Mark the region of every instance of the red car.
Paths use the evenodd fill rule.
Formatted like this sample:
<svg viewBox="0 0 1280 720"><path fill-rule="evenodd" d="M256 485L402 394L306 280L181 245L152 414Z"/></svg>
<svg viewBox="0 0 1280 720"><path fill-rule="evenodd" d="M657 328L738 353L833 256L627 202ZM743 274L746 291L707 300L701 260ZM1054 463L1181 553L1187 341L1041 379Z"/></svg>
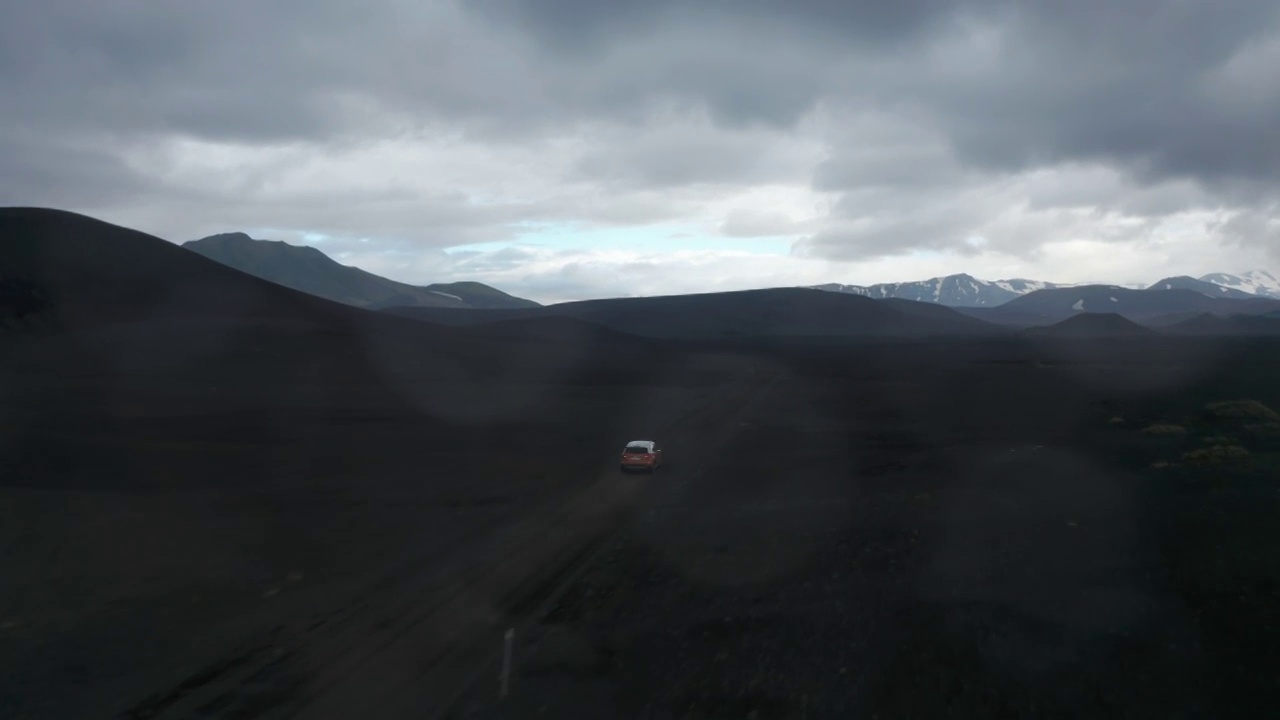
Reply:
<svg viewBox="0 0 1280 720"><path fill-rule="evenodd" d="M620 465L623 472L635 469L642 470L652 474L662 466L662 451L654 441L646 440L636 440L628 443L622 452Z"/></svg>

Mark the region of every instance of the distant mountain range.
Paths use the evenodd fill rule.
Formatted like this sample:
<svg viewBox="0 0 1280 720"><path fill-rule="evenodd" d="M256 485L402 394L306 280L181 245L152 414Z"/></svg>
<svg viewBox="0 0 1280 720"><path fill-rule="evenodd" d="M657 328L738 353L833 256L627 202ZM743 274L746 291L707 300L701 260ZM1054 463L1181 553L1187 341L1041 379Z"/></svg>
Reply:
<svg viewBox="0 0 1280 720"><path fill-rule="evenodd" d="M997 307L981 308L957 308L959 312L996 324L1026 327L1051 324L1081 314L1115 314L1151 327L1162 327L1205 314L1224 317L1260 315L1280 311L1280 298L1247 296L1243 297L1227 297L1204 294L1196 290L1177 288L1164 289L1163 284L1149 289L1135 289L1116 286L1097 285L1051 288L1029 293Z"/></svg>
<svg viewBox="0 0 1280 720"><path fill-rule="evenodd" d="M951 337L991 338L1023 335L1030 338L1104 338L1151 334L1132 326L1135 321L1159 334L1280 336L1280 299L1162 286L1184 283L1176 277L1147 290L1101 285L1040 288L997 306L949 308L939 303L796 288L587 301L538 306L486 288L470 302L514 302L517 306L483 308L468 304L457 286L407 286L336 264L319 252L240 237L190 243L202 249L244 249L249 257L232 256L235 262L250 264L263 253L294 273L292 283L316 285L316 278L368 282L377 288L437 294L431 288L444 288L457 302L446 305L398 306L373 314L354 307L351 294L368 286L337 284L348 303L318 297L319 291L291 287L251 274L156 238L71 213L33 208L0 208L0 333L12 335L76 334L87 343L75 353L110 352L129 360L119 367L178 368L184 361L182 355L156 355L155 347L189 347L204 341L237 362L258 362L317 328L333 329L318 336L335 362L361 365L360 339L378 338L379 352L414 359L427 346L436 354L465 339L475 362L507 351L511 339L540 340L566 353L647 351L653 340L746 341L782 338L840 342L861 339ZM398 294L375 296L358 296L366 303L398 299ZM404 317L432 321L424 330Z"/></svg>
<svg viewBox="0 0 1280 720"><path fill-rule="evenodd" d="M239 232L188 242L183 247L233 268L286 287L345 304L454 325L554 317L584 321L629 334L653 337L714 337L876 335L915 336L978 332L985 322L1006 328L1045 327L1079 315L1101 313L1153 327L1170 327L1206 315L1220 317L1260 315L1280 311L1280 282L1267 272L1164 278L1146 289L1111 285L1067 285L1022 279L985 281L963 273L923 281L866 286L832 285L771 291L586 301L545 307L474 282L412 286L338 263L315 248L253 239ZM1128 326L1117 321L1108 326L1094 320L1058 329L1062 336L1115 333ZM1205 331L1245 326L1201 321L1183 330ZM459 317L451 310L467 310Z"/></svg>
<svg viewBox="0 0 1280 720"><path fill-rule="evenodd" d="M186 242L183 247L235 269L287 287L348 305L373 309L399 306L500 309L539 307L537 302L513 296L478 282L457 282L416 286L398 282L335 261L316 248L255 239L243 233L227 233Z"/></svg>
<svg viewBox="0 0 1280 720"><path fill-rule="evenodd" d="M812 286L817 289L881 299L893 298L933 303L954 307L989 307L1003 304L1015 298L1033 291L1061 286L1051 283L1021 279L989 281L981 280L967 274L958 274L921 281L877 284L868 286L829 284Z"/></svg>
<svg viewBox="0 0 1280 720"><path fill-rule="evenodd" d="M933 303L959 308L980 308L1001 306L1019 297L1042 290L1074 287L1078 286L1022 279L988 281L979 279L967 274L955 274L921 281L877 284L868 286L846 285L835 283L811 286L815 289L858 295L880 299L897 298ZM1198 279L1186 276L1172 277L1161 280L1146 289L1176 289L1192 290L1201 294L1230 299L1268 297L1280 299L1280 280L1267 271L1252 271L1237 275L1221 273L1208 274Z"/></svg>

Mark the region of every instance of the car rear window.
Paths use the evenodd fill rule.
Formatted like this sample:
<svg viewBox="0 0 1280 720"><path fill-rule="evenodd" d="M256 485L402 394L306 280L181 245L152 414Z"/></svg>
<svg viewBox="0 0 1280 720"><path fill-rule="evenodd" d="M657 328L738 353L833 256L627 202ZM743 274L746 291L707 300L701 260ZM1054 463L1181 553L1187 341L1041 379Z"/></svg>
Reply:
<svg viewBox="0 0 1280 720"><path fill-rule="evenodd" d="M627 454L648 454L648 448L643 446L629 446L623 451Z"/></svg>

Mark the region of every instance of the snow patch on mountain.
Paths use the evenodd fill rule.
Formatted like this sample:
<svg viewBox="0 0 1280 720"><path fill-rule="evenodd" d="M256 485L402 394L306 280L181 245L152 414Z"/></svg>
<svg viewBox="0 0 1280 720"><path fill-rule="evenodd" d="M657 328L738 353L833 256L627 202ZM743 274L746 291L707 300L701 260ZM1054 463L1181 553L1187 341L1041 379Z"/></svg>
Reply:
<svg viewBox="0 0 1280 720"><path fill-rule="evenodd" d="M1014 298L1034 291L1059 286L1051 283L1021 279L989 281L979 279L966 274L957 274L913 282L885 283L868 286L833 284L811 286L816 289L860 295L877 299L894 298L921 301L955 307L988 307L1000 305Z"/></svg>
<svg viewBox="0 0 1280 720"><path fill-rule="evenodd" d="M1120 284L1097 282L1075 283L1055 283L1019 278L986 281L962 273L912 282L884 283L867 286L832 284L810 286L816 289L864 296L878 299L895 298L934 303L954 307L994 307L1034 292L1050 289L1092 286L1129 290L1162 290L1191 289L1206 295L1240 299L1249 296L1280 298L1280 278L1266 271L1257 270L1239 274L1214 273L1198 279L1185 276L1164 279L1151 286L1139 283Z"/></svg>
<svg viewBox="0 0 1280 720"><path fill-rule="evenodd" d="M1255 270L1239 274L1219 273L1213 273L1203 276L1199 279L1231 290L1235 290L1258 296L1280 298L1280 278L1265 270Z"/></svg>

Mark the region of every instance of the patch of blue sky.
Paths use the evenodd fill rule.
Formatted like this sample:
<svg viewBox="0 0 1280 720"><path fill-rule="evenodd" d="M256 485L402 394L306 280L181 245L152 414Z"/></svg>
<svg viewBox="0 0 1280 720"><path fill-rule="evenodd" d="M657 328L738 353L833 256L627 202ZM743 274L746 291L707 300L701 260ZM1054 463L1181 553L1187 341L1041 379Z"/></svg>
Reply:
<svg viewBox="0 0 1280 720"><path fill-rule="evenodd" d="M249 229L245 232L252 237L258 239L274 240L284 238L292 244L319 245L334 240L333 236L318 232L292 229L269 227L258 227Z"/></svg>

